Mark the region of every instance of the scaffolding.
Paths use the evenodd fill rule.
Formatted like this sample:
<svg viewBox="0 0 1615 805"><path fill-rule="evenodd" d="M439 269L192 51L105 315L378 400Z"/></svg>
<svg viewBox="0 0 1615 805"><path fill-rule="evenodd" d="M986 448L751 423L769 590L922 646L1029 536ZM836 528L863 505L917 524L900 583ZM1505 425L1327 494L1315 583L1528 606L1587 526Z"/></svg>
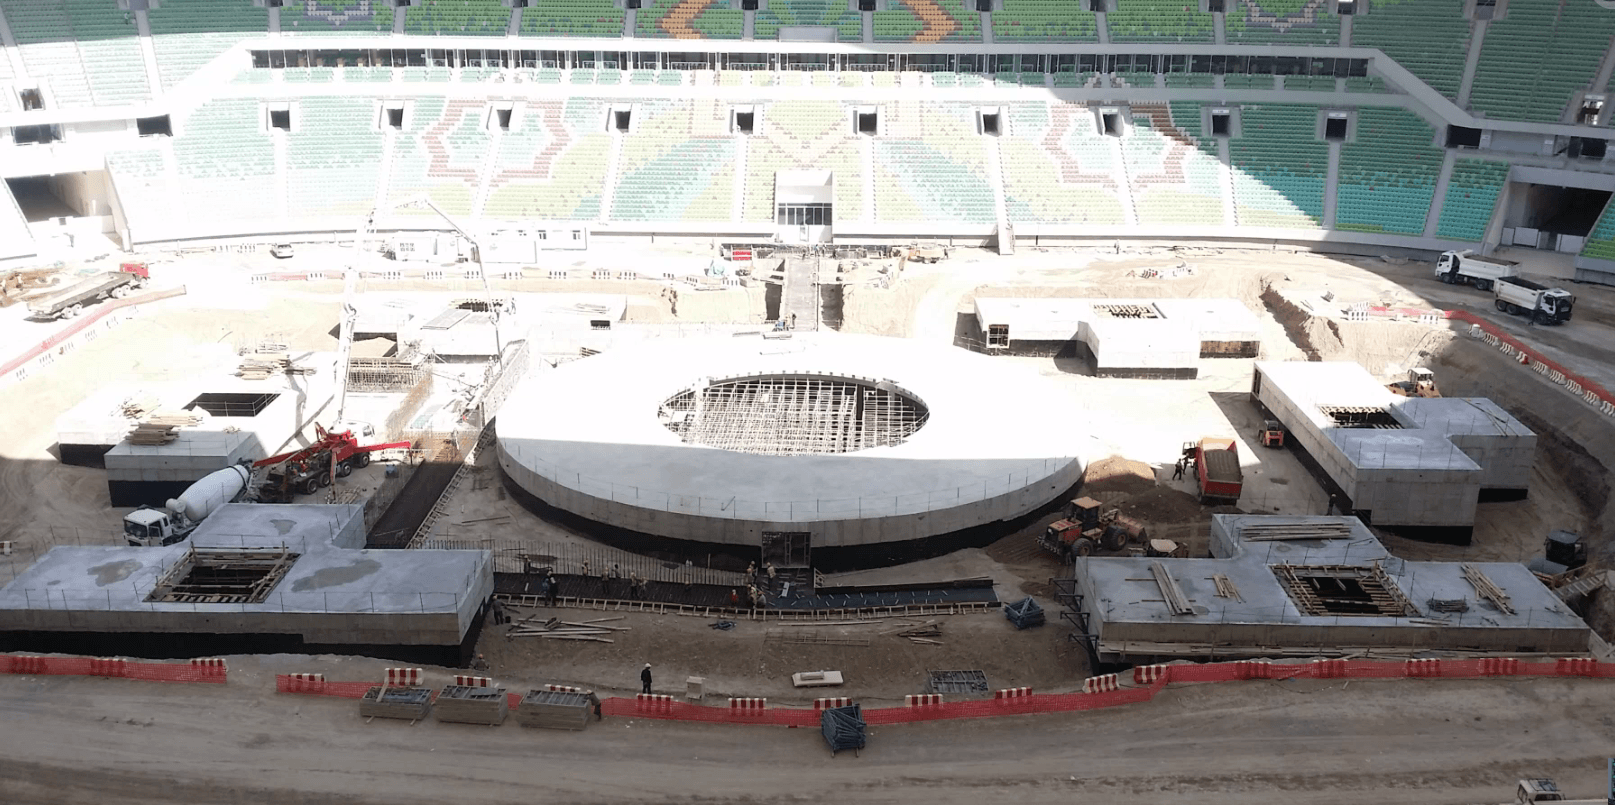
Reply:
<svg viewBox="0 0 1615 805"><path fill-rule="evenodd" d="M418 385L427 373L423 360L418 357L410 359L351 357L348 362L347 377L348 392L357 393L407 393Z"/></svg>
<svg viewBox="0 0 1615 805"><path fill-rule="evenodd" d="M717 382L681 393L664 403L661 413L662 422L685 442L727 450L768 455L835 454L900 444L926 424L929 412L922 403L890 385L839 377L799 375L743 378Z"/></svg>

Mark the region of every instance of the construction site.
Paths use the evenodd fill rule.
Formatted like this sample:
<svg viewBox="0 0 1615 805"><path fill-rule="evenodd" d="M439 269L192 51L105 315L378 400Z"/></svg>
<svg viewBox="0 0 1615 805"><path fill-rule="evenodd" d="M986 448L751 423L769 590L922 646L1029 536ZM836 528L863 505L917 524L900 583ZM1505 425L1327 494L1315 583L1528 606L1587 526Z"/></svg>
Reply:
<svg viewBox="0 0 1615 805"><path fill-rule="evenodd" d="M1285 716L1398 742L1409 707L1530 723L1528 701L1551 692L1569 707L1604 695L1600 680L1445 680L1411 706L1397 681L1330 686L1331 662L1485 677L1569 661L1606 662L1615 622L1607 469L1615 459L1611 416L1590 391L1615 380L1615 296L1582 288L1572 326L1534 329L1443 283L1420 260L1140 247L1131 252L954 250L935 264L896 254L782 253L733 262L688 245L663 247L667 264L698 267L662 280L622 276L613 249L599 245L570 268L480 276L400 276L352 268L351 248L303 246L289 264L261 252L178 253L147 261L149 296L96 317L42 321L5 308L8 417L1 432L0 644L18 674L71 655L168 664L225 656L231 682L327 696L301 705L325 743L378 734L337 705L350 690L365 714L442 731L411 691L445 681L437 720L580 730L589 690L605 699L606 722L553 749L567 756L600 739L609 756L639 753L644 728L727 746L760 728L679 724L690 720L818 726L817 706L859 701L871 725L1001 715L970 727L993 736L1073 717L1116 737L1160 728L1164 708L1194 707L1193 725L1259 705L1239 684L1177 688L1179 662L1207 670L1250 661L1309 697ZM1442 790L1473 797L1535 773L1588 787L1581 757L1550 741L1487 777L1445 778ZM958 723L878 728L881 749L967 740ZM1144 792L1120 777L1085 776L1077 791ZM276 708L289 698L229 693L220 708ZM1062 761L1034 751L1009 774L1041 775ZM1591 722L1568 733L1595 744L1612 738ZM1313 758L1309 781L1348 773ZM652 698L636 695L645 663L656 673ZM1133 704L1075 716L1108 695ZM392 685L396 662L426 666ZM1242 789L1209 777L1201 795ZM142 706L167 708L174 693L156 692ZM511 699L472 692L493 683Z"/></svg>

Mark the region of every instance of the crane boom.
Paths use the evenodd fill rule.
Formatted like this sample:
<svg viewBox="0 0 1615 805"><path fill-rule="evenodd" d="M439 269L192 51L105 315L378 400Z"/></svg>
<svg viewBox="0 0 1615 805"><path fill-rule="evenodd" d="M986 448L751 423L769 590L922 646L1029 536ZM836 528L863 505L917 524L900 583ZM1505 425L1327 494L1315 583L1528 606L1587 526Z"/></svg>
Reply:
<svg viewBox="0 0 1615 805"><path fill-rule="evenodd" d="M348 382L348 367L357 315L357 311L354 298L356 293L358 266L363 250L364 237L372 228L375 215L373 210L371 214L360 226L355 233L354 255L349 265L344 268L344 284L339 332L338 355L336 365L335 427L340 427L344 421L345 407Z"/></svg>

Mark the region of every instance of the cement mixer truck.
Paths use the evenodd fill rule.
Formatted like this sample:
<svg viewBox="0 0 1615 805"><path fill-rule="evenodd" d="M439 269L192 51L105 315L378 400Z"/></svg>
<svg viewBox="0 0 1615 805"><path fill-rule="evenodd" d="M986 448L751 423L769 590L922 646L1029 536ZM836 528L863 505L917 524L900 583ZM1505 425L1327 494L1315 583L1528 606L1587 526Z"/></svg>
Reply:
<svg viewBox="0 0 1615 805"><path fill-rule="evenodd" d="M124 517L124 533L130 545L151 547L172 545L187 538L204 519L223 505L241 500L250 487L252 472L248 464L242 463L218 470L195 482L176 499L170 499L162 509L143 506Z"/></svg>

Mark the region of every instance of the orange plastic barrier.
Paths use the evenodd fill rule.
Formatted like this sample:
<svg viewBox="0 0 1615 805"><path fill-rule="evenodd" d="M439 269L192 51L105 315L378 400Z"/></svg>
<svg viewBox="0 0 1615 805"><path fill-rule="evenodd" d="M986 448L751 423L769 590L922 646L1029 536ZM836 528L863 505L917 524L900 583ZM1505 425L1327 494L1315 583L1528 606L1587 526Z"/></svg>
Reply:
<svg viewBox="0 0 1615 805"><path fill-rule="evenodd" d="M151 663L112 658L66 657L49 657L10 655L0 655L0 673L42 675L77 675L132 679L141 681L226 683L228 671L221 660L193 660L186 664L166 663Z"/></svg>

